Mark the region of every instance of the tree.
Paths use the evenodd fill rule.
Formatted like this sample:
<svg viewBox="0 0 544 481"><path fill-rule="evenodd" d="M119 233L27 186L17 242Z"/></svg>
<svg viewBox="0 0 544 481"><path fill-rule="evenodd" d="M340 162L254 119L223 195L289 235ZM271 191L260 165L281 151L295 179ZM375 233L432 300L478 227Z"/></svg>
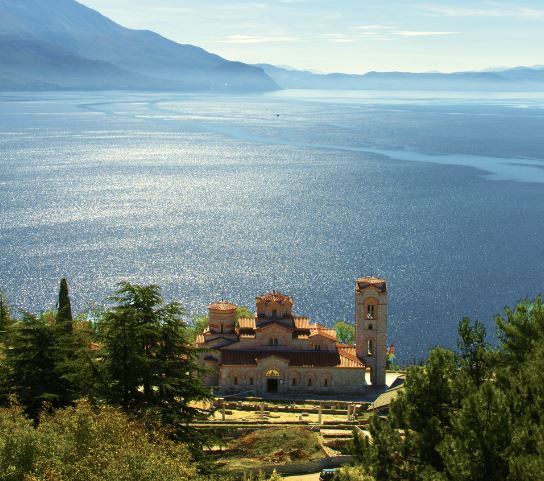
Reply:
<svg viewBox="0 0 544 481"><path fill-rule="evenodd" d="M72 332L73 326L72 327L73 320L70 297L69 296L67 281L65 278L62 278L60 282L60 288L59 288L57 320L58 324L64 328L68 332Z"/></svg>
<svg viewBox="0 0 544 481"><path fill-rule="evenodd" d="M45 402L55 408L64 406L67 395L67 383L61 379L56 368L58 360L56 331L54 322L55 316L50 313L35 316L29 313L24 313L23 318L11 328L10 347L6 353L6 358L8 390L14 393L28 415L37 421L40 412Z"/></svg>
<svg viewBox="0 0 544 481"><path fill-rule="evenodd" d="M3 292L0 289L0 343L6 339L9 327L12 323L11 314L9 304L7 299Z"/></svg>
<svg viewBox="0 0 544 481"><path fill-rule="evenodd" d="M338 342L345 344L354 344L355 334L355 327L354 325L343 320L338 320L335 324L336 334Z"/></svg>
<svg viewBox="0 0 544 481"><path fill-rule="evenodd" d="M188 326L187 331L188 341L194 343L199 335L200 335L205 331L209 324L209 319L207 315L202 316L197 316L192 319L192 324Z"/></svg>
<svg viewBox="0 0 544 481"><path fill-rule="evenodd" d="M535 346L537 341L544 339L544 305L540 296L532 301L527 299L517 304L513 309L505 308L505 317L497 315L496 320L500 345L500 349L496 356L496 360L499 365L515 370L519 368L531 354Z"/></svg>
<svg viewBox="0 0 544 481"><path fill-rule="evenodd" d="M239 319L244 318L253 318L254 314L245 306L241 306L236 308L235 313L235 322L238 322Z"/></svg>
<svg viewBox="0 0 544 481"><path fill-rule="evenodd" d="M487 363L487 355L489 351L489 346L486 341L486 330L484 325L480 321L475 321L472 325L468 318L464 318L459 324L458 329L458 344L460 365L477 387L481 385L489 374L489 369Z"/></svg>
<svg viewBox="0 0 544 481"><path fill-rule="evenodd" d="M369 426L372 442L359 438L354 444L356 457L377 481L460 481L469 479L476 481L536 481L541 479L544 471L544 385L541 380L544 369L544 307L539 296L534 301L524 300L511 309L507 308L504 317L497 316L499 348L494 350L486 343L484 325L464 319L459 324L458 353L443 349L432 349L426 365L409 368L403 388L391 405L387 419L372 418Z"/></svg>
<svg viewBox="0 0 544 481"><path fill-rule="evenodd" d="M175 426L179 435L183 437L188 428L188 423L200 412L194 405L194 401L209 399L210 394L201 381L202 370L197 363L199 352L188 342L187 329L182 317L184 310L177 302L165 303L157 285L138 285L125 282L120 285L113 299L117 304L108 311L98 327L102 344L102 354L104 361L104 373L108 387L106 395L111 402L122 407L125 411L149 416Z"/></svg>
<svg viewBox="0 0 544 481"><path fill-rule="evenodd" d="M507 479L508 471L508 459L506 454L511 442L512 428L512 422L507 397L492 383L487 382L481 385L479 389L464 399L461 408L452 419L452 429L446 436L439 449L445 464L445 469L452 481L463 481L469 479L473 481L501 481Z"/></svg>
<svg viewBox="0 0 544 481"><path fill-rule="evenodd" d="M426 472L440 473L444 471L444 462L439 448L451 424L451 410L455 397L455 393L453 380L457 369L454 353L446 349L436 348L431 351L427 365L410 367L407 372L404 387L390 407L388 418L384 420L375 417L371 419L369 430L372 441L361 439L356 444L357 457L377 481L410 481L423 480Z"/></svg>

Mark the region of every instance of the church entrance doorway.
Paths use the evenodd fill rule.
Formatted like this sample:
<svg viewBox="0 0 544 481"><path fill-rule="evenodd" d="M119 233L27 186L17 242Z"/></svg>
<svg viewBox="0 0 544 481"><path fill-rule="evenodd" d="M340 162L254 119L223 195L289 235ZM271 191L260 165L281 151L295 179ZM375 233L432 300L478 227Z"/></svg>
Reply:
<svg viewBox="0 0 544 481"><path fill-rule="evenodd" d="M267 379L267 392L275 393L278 392L278 379Z"/></svg>

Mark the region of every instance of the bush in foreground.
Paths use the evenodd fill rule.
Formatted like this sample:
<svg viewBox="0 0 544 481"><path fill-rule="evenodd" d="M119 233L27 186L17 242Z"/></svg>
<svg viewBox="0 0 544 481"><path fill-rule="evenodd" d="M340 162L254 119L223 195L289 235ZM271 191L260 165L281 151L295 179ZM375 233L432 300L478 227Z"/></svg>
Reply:
<svg viewBox="0 0 544 481"><path fill-rule="evenodd" d="M182 481L196 477L196 469L188 449L185 445L170 440L160 432L151 433L138 423L131 420L118 410L110 407L95 410L87 402L80 402L75 407L57 411L53 414L42 418L38 427L34 428L31 420L25 417L21 409L17 407L0 409L0 481Z"/></svg>

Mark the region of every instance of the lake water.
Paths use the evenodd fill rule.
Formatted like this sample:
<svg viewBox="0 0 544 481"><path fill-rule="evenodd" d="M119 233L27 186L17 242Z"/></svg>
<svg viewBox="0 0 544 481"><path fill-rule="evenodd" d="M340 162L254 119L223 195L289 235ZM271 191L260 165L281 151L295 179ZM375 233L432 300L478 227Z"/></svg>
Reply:
<svg viewBox="0 0 544 481"><path fill-rule="evenodd" d="M221 297L252 307L255 296L273 288L294 296L296 312L328 324L339 318L353 319L353 280L364 273L387 277L389 288L389 337L402 361L422 357L433 345L455 346L457 322L464 316L483 319L494 336L493 315L520 298L544 292L544 95L431 93L286 91L267 95L227 96L196 94L92 93L0 93L0 285L16 308L35 310L54 307L59 277L67 276L76 309L103 302L119 280L160 283L167 298L180 299L191 313L204 313L208 303Z"/></svg>

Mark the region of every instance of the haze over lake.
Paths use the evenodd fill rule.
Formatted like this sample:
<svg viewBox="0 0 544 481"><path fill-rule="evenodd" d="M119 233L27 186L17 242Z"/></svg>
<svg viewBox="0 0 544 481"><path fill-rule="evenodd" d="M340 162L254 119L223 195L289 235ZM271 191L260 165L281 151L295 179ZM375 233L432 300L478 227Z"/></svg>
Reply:
<svg viewBox="0 0 544 481"><path fill-rule="evenodd" d="M384 275L389 283L389 337L402 361L421 357L435 344L455 346L455 327L462 316L483 319L494 334L492 315L519 299L544 291L544 94L495 94L285 91L276 93L248 95L105 93L1 93L0 103L0 285L15 307L35 310L54 306L59 277L67 275L76 310L104 300L120 279L161 284L167 297L181 300L191 313L204 313L208 303L222 297L252 308L255 296L273 288L294 296L296 312L328 325L341 317L353 321L353 282L358 275Z"/></svg>

